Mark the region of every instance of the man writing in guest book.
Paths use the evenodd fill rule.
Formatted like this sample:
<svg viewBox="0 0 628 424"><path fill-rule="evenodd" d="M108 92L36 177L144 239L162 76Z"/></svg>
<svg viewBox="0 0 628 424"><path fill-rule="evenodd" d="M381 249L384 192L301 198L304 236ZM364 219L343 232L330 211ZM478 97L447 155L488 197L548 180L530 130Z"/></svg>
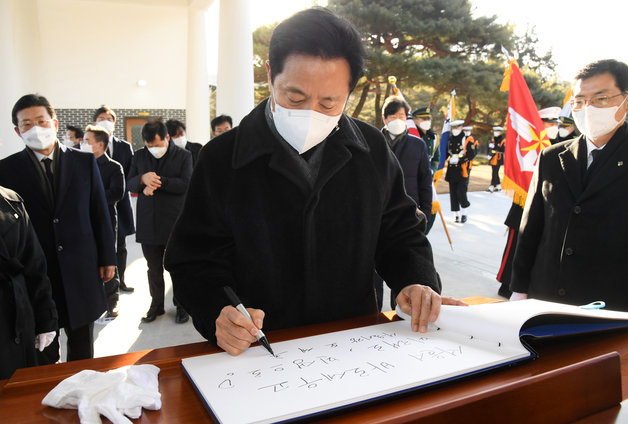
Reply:
<svg viewBox="0 0 628 424"><path fill-rule="evenodd" d="M628 286L625 279L628 274L628 226L626 218L628 207L628 127L625 121L628 108L628 65L614 60L602 60L590 64L578 72L575 79L572 104L573 118L582 136L550 146L541 152L525 205L514 260L510 288L513 292L511 299L533 298L571 304L581 305L600 300L605 302L608 309L628 311Z"/></svg>
<svg viewBox="0 0 628 424"><path fill-rule="evenodd" d="M213 140L200 153L183 208L166 249L165 264L173 279L174 295L192 317L198 332L234 356L255 342L260 329L271 330L349 318L378 312L372 278L374 269L397 294L396 303L411 316L414 331L427 332L427 323L436 320L442 304L464 304L439 295L441 284L433 262L431 246L424 234L425 216L416 213L416 204L405 193L403 175L380 130L342 114L349 95L363 73L365 51L358 31L347 21L324 8L313 8L298 13L278 25L271 38L267 68L271 96L256 107L237 127ZM252 321L229 304L222 287L231 286L251 314Z"/></svg>

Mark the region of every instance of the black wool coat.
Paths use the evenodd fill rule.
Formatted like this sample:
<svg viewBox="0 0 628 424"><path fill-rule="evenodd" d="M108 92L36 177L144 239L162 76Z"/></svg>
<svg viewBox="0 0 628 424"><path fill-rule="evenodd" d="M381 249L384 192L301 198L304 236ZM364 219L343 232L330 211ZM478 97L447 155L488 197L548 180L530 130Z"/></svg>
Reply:
<svg viewBox="0 0 628 424"><path fill-rule="evenodd" d="M271 131L264 115L267 99L243 119L240 126L215 138L202 148L190 185L185 204L166 249L165 264L172 277L175 297L191 315L198 331L209 340L215 341L215 321L223 307L229 304L222 286L231 285L246 306L265 310L264 329L285 328L358 316L378 312L372 278L374 268L397 293L407 284L422 283L440 291L429 242L424 234L425 217L416 213L416 204L405 194L402 170L379 130L365 123L343 115L335 132L319 147L324 149L317 180L311 188L294 159Z"/></svg>
<svg viewBox="0 0 628 424"><path fill-rule="evenodd" d="M429 162L429 158L425 141L413 135L407 133L399 137L403 137L392 148L393 152L400 164L404 177L405 188L407 193L415 202L420 210L427 216L432 215L432 175Z"/></svg>
<svg viewBox="0 0 628 424"><path fill-rule="evenodd" d="M19 368L38 365L34 345L35 335L56 330L58 327L56 306L52 298L52 289L46 273L46 262L45 257L21 199L14 191L0 187L0 379L8 379L18 367Z"/></svg>
<svg viewBox="0 0 628 424"><path fill-rule="evenodd" d="M512 291L528 293L529 297L552 301L579 305L601 300L606 302L607 308L628 311L628 221L625 216L628 209L628 132L626 123L618 129L589 170L590 174L586 173L586 148L583 136L542 149L537 170L531 182L520 228L510 287Z"/></svg>
<svg viewBox="0 0 628 424"><path fill-rule="evenodd" d="M117 231L118 213L117 211L119 203L125 194L126 193L125 186L124 173L121 164L113 160L105 153L98 158L96 160L103 183L104 191L112 226L115 234Z"/></svg>
<svg viewBox="0 0 628 424"><path fill-rule="evenodd" d="M167 153L162 158L156 159L145 147L136 151L127 180L127 186L131 192L138 193L136 224L136 241L143 244L156 245L166 245L169 236L176 219L183 205L186 190L192 174L192 156L190 152L176 146L173 142L169 142ZM154 192L153 196L147 196L143 194L145 186L141 181L141 176L148 172L154 172L161 177L162 186Z"/></svg>
<svg viewBox="0 0 628 424"><path fill-rule="evenodd" d="M119 202L117 206L118 222L118 236L127 236L135 233L135 225L133 219L133 212L128 189L126 189L123 197ZM131 145L128 141L113 137L113 154L112 159L121 164L126 178L130 170L133 157L133 150Z"/></svg>
<svg viewBox="0 0 628 424"><path fill-rule="evenodd" d="M195 165L198 159L198 156L200 151L203 146L202 144L188 141L187 142L185 146L185 149L189 151L192 155L193 166Z"/></svg>
<svg viewBox="0 0 628 424"><path fill-rule="evenodd" d="M53 295L59 315L59 326L75 328L89 324L100 316L105 309L105 296L99 270L100 266L116 265L115 241L107 206L101 177L93 154L66 147L57 142L54 163L54 200L44 184L44 174L33 153L27 148L0 161L0 184L15 191L22 197L36 233L46 256L48 275L52 285Z"/></svg>

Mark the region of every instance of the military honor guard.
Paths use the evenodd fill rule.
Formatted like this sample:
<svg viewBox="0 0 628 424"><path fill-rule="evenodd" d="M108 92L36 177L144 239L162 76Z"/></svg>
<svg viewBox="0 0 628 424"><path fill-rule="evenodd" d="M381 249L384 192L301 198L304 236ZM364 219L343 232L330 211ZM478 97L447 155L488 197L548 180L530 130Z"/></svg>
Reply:
<svg viewBox="0 0 628 424"><path fill-rule="evenodd" d="M505 148L505 142L506 140L503 135L504 128L500 126L493 126L493 136L488 145L488 159L492 169L492 176L490 185L487 191L491 192L500 191L501 189L501 183L499 175L499 171L503 163L503 156Z"/></svg>
<svg viewBox="0 0 628 424"><path fill-rule="evenodd" d="M454 222L466 223L468 216L466 211L470 204L467 198L467 194L469 179L469 172L472 160L475 156L475 151L472 147L472 144L467 144L468 137L462 131L463 120L456 120L451 123L451 137L449 140L447 152L448 156L448 164L445 179L449 184L450 190L450 195L451 209L454 214Z"/></svg>

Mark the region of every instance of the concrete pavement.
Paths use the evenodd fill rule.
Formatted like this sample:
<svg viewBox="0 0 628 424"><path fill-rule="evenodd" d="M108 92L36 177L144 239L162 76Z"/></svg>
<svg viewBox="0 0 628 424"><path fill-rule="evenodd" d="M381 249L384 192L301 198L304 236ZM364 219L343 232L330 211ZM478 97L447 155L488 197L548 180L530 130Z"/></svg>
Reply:
<svg viewBox="0 0 628 424"><path fill-rule="evenodd" d="M440 194L439 198L447 227L453 243L453 251L448 242L440 216L428 236L433 247L435 263L443 283L443 295L459 298L473 296L497 297L498 284L495 279L501 260L501 256L506 240L503 222L511 204L511 200L504 193L473 192L468 195L471 203L468 223L456 224L450 211L448 194ZM99 357L135 351L195 342L205 340L196 332L191 321L181 325L174 322L175 309L172 303L172 288L170 278L166 273L166 314L159 317L152 323L142 323L141 318L149 308L150 302L145 262L140 247L132 236L127 238L128 256L128 266L126 272L126 283L136 288L134 293L121 295L118 307L120 316L105 325L95 323L95 356ZM389 305L389 292L386 288L384 305ZM62 359L65 359L65 347L62 351Z"/></svg>

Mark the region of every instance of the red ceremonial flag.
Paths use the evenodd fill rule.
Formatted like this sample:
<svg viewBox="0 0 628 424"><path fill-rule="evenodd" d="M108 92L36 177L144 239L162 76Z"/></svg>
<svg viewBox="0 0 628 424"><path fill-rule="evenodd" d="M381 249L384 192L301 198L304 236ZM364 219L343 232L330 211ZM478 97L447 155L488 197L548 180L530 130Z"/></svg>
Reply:
<svg viewBox="0 0 628 424"><path fill-rule="evenodd" d="M510 59L508 68L505 73L505 77L501 87L501 91L510 91L509 98L508 119L504 157L504 178L502 186L507 193L513 197L513 201L524 207L530 182L541 150L551 144L545 130L534 101L516 61Z"/></svg>

